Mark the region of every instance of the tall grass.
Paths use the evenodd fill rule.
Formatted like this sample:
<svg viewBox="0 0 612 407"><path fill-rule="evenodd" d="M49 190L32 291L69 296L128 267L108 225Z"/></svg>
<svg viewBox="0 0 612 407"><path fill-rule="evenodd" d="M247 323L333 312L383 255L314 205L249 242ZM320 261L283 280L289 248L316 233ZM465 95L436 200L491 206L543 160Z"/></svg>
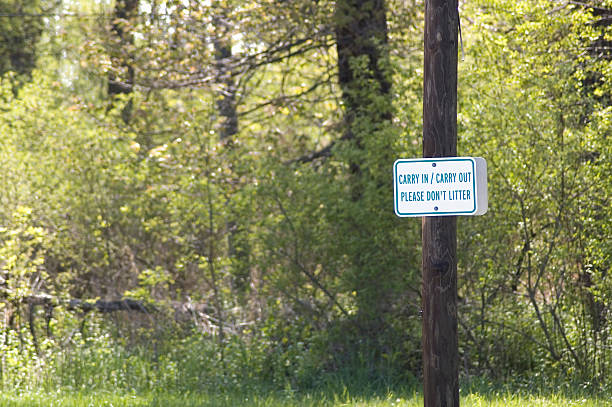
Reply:
<svg viewBox="0 0 612 407"><path fill-rule="evenodd" d="M416 391L390 391L383 395L355 396L348 391L338 393L324 391L300 393L287 393L280 391L275 391L268 394L254 394L246 392L236 392L229 394L199 393L184 393L180 394L159 392L140 394L126 394L106 392L78 392L30 393L18 395L3 394L0 398L0 407L86 407L90 406L137 407L143 406L152 407L234 407L238 406L253 407L306 407L325 406L336 407L345 406L368 407L415 407L424 405L421 394ZM469 393L461 396L461 405L465 407L563 407L567 406L606 407L612 405L612 400L600 398L573 398L560 395L525 395L509 393L502 394L498 393L489 394Z"/></svg>
<svg viewBox="0 0 612 407"><path fill-rule="evenodd" d="M0 406L28 407L45 406L79 407L94 406L150 406L154 407L225 406L361 406L365 407L394 406L421 406L423 402L418 380L409 375L389 378L364 366L354 366L341 371L327 372L308 367L306 353L289 360L284 353L275 354L267 347L231 339L225 346L222 359L217 343L211 338L196 334L179 337L167 332L160 336L144 336L135 343L101 329L88 332L88 336L74 331L69 340L40 342L38 352L25 334L5 333L0 344L1 357ZM520 380L515 378L504 383L492 382L485 379L474 379L464 382L461 389L461 406L507 406L511 407L540 406L612 406L612 393L607 389L561 383L548 383L545 379L524 378Z"/></svg>

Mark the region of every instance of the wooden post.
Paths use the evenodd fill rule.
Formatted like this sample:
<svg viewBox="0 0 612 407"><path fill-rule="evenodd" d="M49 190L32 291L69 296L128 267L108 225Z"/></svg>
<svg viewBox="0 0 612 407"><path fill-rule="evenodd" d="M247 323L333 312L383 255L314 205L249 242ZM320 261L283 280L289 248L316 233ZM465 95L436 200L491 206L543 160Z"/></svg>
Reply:
<svg viewBox="0 0 612 407"><path fill-rule="evenodd" d="M456 216L443 217L422 217L422 296L423 322L422 343L423 347L424 407L459 407L457 317ZM457 114L457 71L458 5L457 0L425 0L423 132L423 158L457 156L456 118Z"/></svg>

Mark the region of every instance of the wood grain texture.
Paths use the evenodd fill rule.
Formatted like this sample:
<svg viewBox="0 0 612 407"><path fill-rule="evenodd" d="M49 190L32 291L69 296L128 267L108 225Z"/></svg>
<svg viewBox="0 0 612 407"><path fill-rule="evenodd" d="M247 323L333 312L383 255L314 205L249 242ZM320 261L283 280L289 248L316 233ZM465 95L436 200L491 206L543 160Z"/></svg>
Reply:
<svg viewBox="0 0 612 407"><path fill-rule="evenodd" d="M422 289L423 331L424 407L459 407L457 317L456 217L422 217L422 239L423 243L422 260L423 285ZM425 29L423 139L423 157L445 157L457 155L457 57L458 13L456 0L425 0Z"/></svg>

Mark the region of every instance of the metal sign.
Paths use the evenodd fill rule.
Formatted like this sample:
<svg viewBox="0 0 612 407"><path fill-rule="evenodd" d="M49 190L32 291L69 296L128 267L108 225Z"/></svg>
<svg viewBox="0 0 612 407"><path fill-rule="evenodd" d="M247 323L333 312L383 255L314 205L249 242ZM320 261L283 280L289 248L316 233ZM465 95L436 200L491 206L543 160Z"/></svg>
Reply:
<svg viewBox="0 0 612 407"><path fill-rule="evenodd" d="M394 206L396 215L402 217L480 215L486 213L488 205L486 161L479 157L450 157L445 158L401 159L396 160L393 167L394 189Z"/></svg>

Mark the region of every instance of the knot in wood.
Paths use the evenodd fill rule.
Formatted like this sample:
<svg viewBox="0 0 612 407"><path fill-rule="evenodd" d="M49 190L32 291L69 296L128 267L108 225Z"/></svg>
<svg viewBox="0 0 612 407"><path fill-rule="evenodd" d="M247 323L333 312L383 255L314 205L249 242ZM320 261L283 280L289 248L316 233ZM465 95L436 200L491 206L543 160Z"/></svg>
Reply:
<svg viewBox="0 0 612 407"><path fill-rule="evenodd" d="M442 261L438 262L434 262L431 267L432 271L439 273L444 273L448 271L450 267L450 263L447 261Z"/></svg>

